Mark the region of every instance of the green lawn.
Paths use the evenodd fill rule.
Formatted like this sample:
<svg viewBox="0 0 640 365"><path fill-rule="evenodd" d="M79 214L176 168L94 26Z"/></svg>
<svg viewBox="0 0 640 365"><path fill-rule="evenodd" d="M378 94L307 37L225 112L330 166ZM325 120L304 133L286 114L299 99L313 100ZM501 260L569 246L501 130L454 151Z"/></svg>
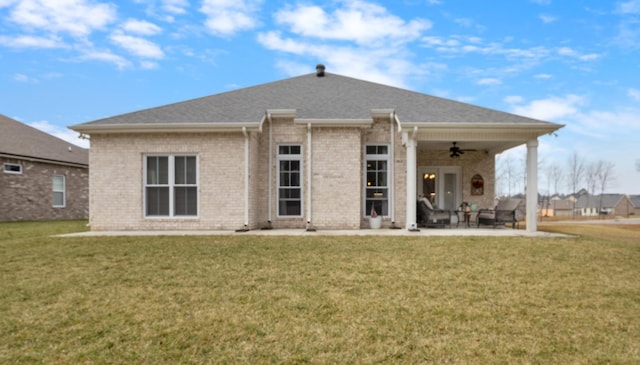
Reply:
<svg viewBox="0 0 640 365"><path fill-rule="evenodd" d="M395 237L322 237L259 237L247 235L192 237L128 237L50 238L51 234L85 230L85 222L60 222L52 223L0 223L0 364L38 364L121 363L144 364L209 363L233 364L442 363L640 364L640 234L629 229L553 226L557 230L585 235L575 238Z"/></svg>

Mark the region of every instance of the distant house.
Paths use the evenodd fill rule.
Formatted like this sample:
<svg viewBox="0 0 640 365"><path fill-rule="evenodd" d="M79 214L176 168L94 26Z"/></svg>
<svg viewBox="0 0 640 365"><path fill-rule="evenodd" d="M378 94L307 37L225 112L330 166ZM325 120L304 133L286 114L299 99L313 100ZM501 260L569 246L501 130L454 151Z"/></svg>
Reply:
<svg viewBox="0 0 640 365"><path fill-rule="evenodd" d="M577 215L584 216L612 215L613 216L629 216L633 211L632 203L628 196L623 194L603 194L601 195L581 195L576 203L576 207Z"/></svg>
<svg viewBox="0 0 640 365"><path fill-rule="evenodd" d="M555 124L325 72L324 66L318 65L314 73L76 125L69 128L91 137L91 201L90 224L92 230L160 230L164 229L245 230L265 228L348 229L366 228L374 211L385 227L403 227L412 231L417 225L417 198L423 196L440 209L455 210L464 202L483 208L494 206L495 154L526 143L529 186L537 186L537 158L538 138L563 127ZM528 189L527 195L532 211L527 213L527 230L535 231L537 189Z"/></svg>
<svg viewBox="0 0 640 365"><path fill-rule="evenodd" d="M553 217L573 217L574 200L570 198L566 199L552 199L548 202L545 202L541 211L541 216Z"/></svg>
<svg viewBox="0 0 640 365"><path fill-rule="evenodd" d="M83 219L88 218L88 150L71 144L0 114L0 165L3 169L0 173L0 221Z"/></svg>
<svg viewBox="0 0 640 365"><path fill-rule="evenodd" d="M640 215L640 195L632 195L629 197L631 202L632 208L632 214L638 216L636 215Z"/></svg>

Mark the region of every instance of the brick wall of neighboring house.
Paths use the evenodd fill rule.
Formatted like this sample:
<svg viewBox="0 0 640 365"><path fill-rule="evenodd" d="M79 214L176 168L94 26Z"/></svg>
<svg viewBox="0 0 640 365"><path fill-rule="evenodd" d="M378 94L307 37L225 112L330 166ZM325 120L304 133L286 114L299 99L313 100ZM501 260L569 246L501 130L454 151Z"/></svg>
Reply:
<svg viewBox="0 0 640 365"><path fill-rule="evenodd" d="M6 163L22 164L22 174L12 174L0 171L0 221L45 220L87 219L88 215L88 169L84 168L26 160L0 158L0 168ZM65 177L65 207L53 207L53 175L61 175Z"/></svg>

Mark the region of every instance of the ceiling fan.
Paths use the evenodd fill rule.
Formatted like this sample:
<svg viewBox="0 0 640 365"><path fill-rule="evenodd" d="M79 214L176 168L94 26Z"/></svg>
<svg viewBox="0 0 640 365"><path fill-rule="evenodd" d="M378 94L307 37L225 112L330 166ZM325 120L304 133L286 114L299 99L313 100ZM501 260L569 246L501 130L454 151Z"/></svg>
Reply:
<svg viewBox="0 0 640 365"><path fill-rule="evenodd" d="M477 151L474 149L462 149L456 145L458 143L456 142L452 142L453 144L449 149L451 158L455 158L460 157L460 155L464 154L464 152L469 151Z"/></svg>

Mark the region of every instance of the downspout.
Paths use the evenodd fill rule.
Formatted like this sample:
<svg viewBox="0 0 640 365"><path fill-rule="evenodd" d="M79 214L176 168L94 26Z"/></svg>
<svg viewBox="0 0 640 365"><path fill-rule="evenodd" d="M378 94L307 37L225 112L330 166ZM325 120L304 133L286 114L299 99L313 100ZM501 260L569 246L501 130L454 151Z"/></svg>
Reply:
<svg viewBox="0 0 640 365"><path fill-rule="evenodd" d="M245 165L245 180L244 184L245 194L244 231L249 231L248 225L249 221L249 135L247 131L246 127L242 127L242 132L244 136L245 142L245 149L244 153Z"/></svg>
<svg viewBox="0 0 640 365"><path fill-rule="evenodd" d="M268 155L269 155L268 160L268 214L267 221L270 229L272 222L272 206L273 202L272 202L273 170L273 165L272 167L273 159L273 144L272 119L271 114L267 112L267 118L269 122L269 145L268 150L269 148Z"/></svg>
<svg viewBox="0 0 640 365"><path fill-rule="evenodd" d="M312 132L311 123L307 123L307 141L308 161L307 176L308 180L307 187L307 231L316 231L311 227L312 217L312 206L311 202L312 196Z"/></svg>
<svg viewBox="0 0 640 365"><path fill-rule="evenodd" d="M390 114L390 134L391 142L390 161L389 172L390 170L389 181L389 185L390 190L389 195L389 204L391 224L391 228L398 228L395 225L395 186L394 188L395 174L394 162L395 158L395 142L394 133L395 111Z"/></svg>

